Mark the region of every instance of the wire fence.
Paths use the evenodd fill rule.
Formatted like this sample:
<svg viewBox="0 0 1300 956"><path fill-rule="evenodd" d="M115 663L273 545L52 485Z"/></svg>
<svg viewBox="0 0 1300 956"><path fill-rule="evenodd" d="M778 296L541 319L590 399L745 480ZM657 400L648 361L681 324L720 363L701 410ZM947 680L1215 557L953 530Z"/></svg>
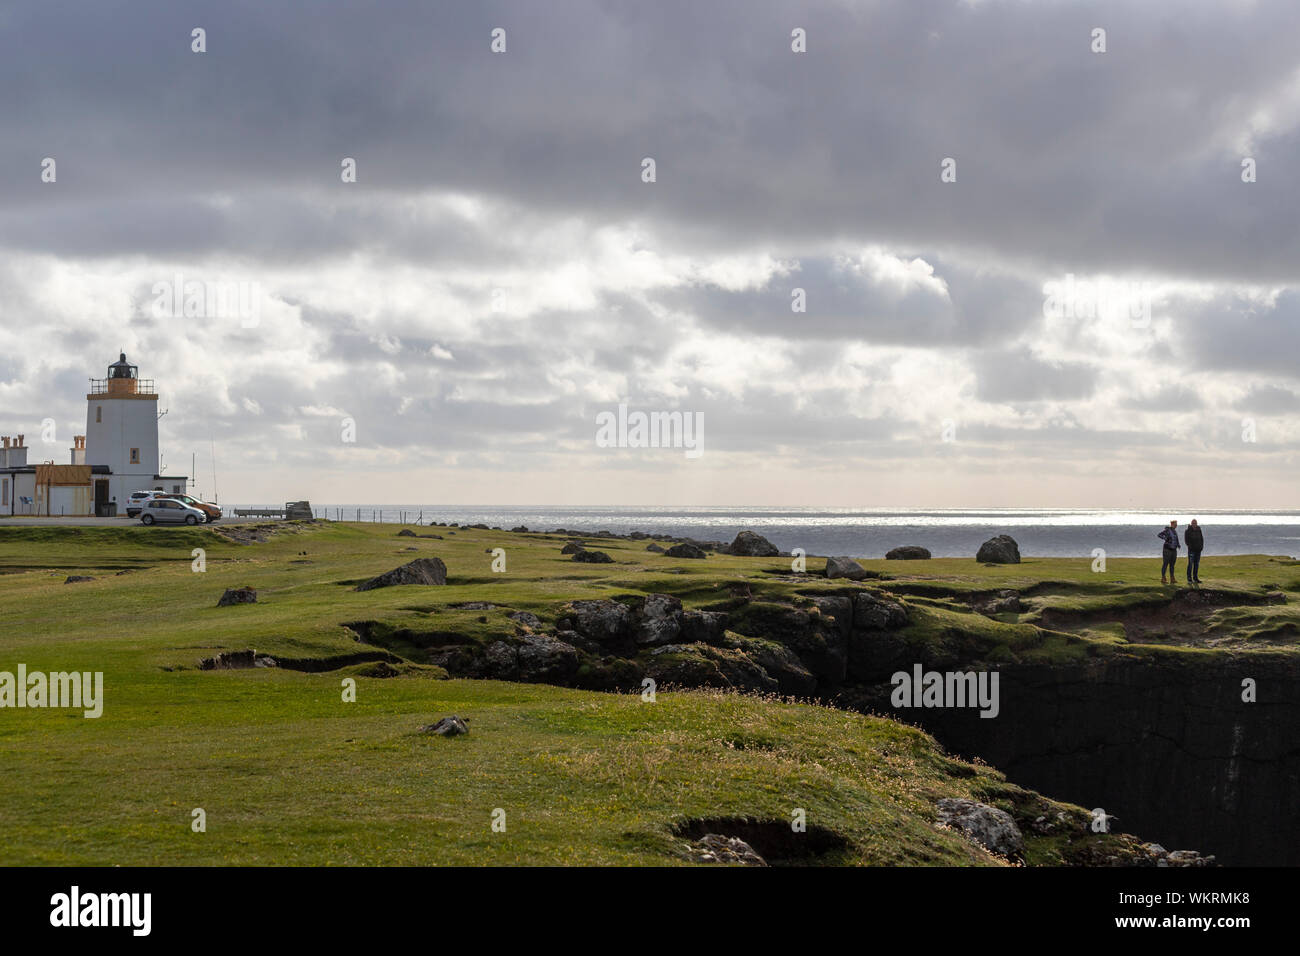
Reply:
<svg viewBox="0 0 1300 956"><path fill-rule="evenodd" d="M429 509L388 508L381 506L333 506L311 507L312 518L336 521L427 525L440 520L445 521L451 517ZM284 514L284 507L264 504L223 504L222 509L230 516L235 517L242 511Z"/></svg>

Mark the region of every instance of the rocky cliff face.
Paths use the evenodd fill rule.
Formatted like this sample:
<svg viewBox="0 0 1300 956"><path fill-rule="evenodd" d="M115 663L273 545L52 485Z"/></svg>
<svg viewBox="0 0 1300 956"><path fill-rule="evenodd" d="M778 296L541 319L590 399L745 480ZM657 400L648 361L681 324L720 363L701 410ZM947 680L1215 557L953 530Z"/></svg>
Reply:
<svg viewBox="0 0 1300 956"><path fill-rule="evenodd" d="M847 692L855 705L920 725L956 753L985 760L1020 785L1116 816L1113 826L1169 846L1191 846L1227 865L1300 865L1300 664L1289 655L1189 655L1186 660L1099 660L1072 666L1003 666L1000 670L1000 713L996 719L981 719L974 710L892 709L887 686ZM1257 680L1259 701L1242 702L1242 678Z"/></svg>
<svg viewBox="0 0 1300 956"><path fill-rule="evenodd" d="M602 690L638 690L646 677L663 687L715 687L813 698L919 725L960 756L977 757L1005 772L1012 782L1058 799L1106 811L1118 829L1173 847L1192 847L1227 864L1300 865L1300 656L1287 653L1099 647L1055 633L1054 641L1075 640L1073 653L1053 662L1029 662L1049 633L1033 625L1001 625L992 618L1023 609L1015 592L971 596L971 605L910 603L896 594L855 585L796 596L793 602L755 599L744 584L735 586L729 599L702 609L684 609L679 598L663 594L571 602L557 608L553 629L531 614L511 614L515 634L493 635L487 642L444 632L415 632L351 625L360 639L443 666L454 676L545 682ZM891 675L918 667L928 671L998 673L996 716L981 718L980 707L894 707ZM1242 701L1244 678L1256 681L1257 702Z"/></svg>

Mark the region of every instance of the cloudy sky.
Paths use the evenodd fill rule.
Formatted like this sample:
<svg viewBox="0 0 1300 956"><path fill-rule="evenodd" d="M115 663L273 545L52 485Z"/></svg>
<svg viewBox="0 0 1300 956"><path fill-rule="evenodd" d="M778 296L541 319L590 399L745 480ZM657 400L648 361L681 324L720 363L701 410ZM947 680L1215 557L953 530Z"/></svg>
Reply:
<svg viewBox="0 0 1300 956"><path fill-rule="evenodd" d="M197 452L200 490L210 494L213 446L221 500L417 503L1300 508L1300 8L1292 2L663 2L136 3L18 3L0 10L0 433L26 432L34 457L66 461L71 434L84 432L86 384L123 350L159 388L165 470L184 473ZM618 407L704 415L704 452L598 446L596 416ZM190 315L158 304L176 284L255 305ZM58 423L54 444L38 440L45 418Z"/></svg>

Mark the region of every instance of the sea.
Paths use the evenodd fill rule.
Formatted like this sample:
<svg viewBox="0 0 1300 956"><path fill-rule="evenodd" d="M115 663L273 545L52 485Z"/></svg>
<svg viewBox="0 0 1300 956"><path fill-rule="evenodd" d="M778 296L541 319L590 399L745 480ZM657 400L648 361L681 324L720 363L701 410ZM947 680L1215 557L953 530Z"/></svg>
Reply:
<svg viewBox="0 0 1300 956"><path fill-rule="evenodd" d="M1260 554L1294 557L1300 553L1300 511L1141 511L1061 509L941 509L935 510L761 507L609 507L369 505L355 504L313 505L317 517L392 523L480 523L505 529L522 526L534 531L568 530L588 533L640 531L655 535L729 541L741 530L750 529L763 535L784 552L800 547L808 554L880 558L894 546L921 545L938 557L970 557L991 536L1007 533L1016 540L1023 555L1049 557L1092 557L1095 549L1103 549L1108 557L1158 557L1162 544L1156 535L1173 517L1179 521L1180 534L1192 517L1204 528L1205 555ZM241 504L228 507L267 508L275 505Z"/></svg>

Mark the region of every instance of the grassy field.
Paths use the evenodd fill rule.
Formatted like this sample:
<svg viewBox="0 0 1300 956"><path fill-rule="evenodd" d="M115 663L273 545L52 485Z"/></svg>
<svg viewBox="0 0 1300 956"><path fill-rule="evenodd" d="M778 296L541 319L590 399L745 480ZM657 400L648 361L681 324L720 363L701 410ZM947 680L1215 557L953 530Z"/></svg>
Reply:
<svg viewBox="0 0 1300 956"><path fill-rule="evenodd" d="M367 663L312 674L288 669L198 670L199 659L244 647L285 659L320 659L355 653L359 645L346 622L432 620L438 628L473 634L507 630L506 611L529 610L549 623L565 600L668 591L693 607L718 602L741 582L763 598L801 600L804 591L842 583L789 576L789 559L676 560L645 551L645 541L600 541L616 563L588 566L559 555L562 539L484 530L419 528L443 539L396 537L394 526L287 523L252 544L235 543L208 529L0 528L0 671L103 671L106 704L99 720L66 710L0 709L0 864L672 864L689 862L675 829L693 820L724 818L789 821L796 807L843 842L805 863L998 865L1000 861L934 822L937 798L969 795L1012 811L1021 819L1058 812L1082 822L1082 812L1010 785L995 770L951 759L928 736L903 724L814 705L717 691L660 692L652 704L638 696L489 681L451 680L436 666L405 663L397 677L379 678ZM1106 574L1093 574L1089 560L1027 560L1019 566L980 566L968 558L863 564L891 577L873 584L902 596L913 610L912 640L949 634L956 620L979 647L1019 658L1116 653L1215 653L1206 646L1133 645L1087 614L1161 599L1157 561L1112 560ZM1248 601L1300 585L1296 562L1260 556L1206 561L1206 584ZM1225 633L1246 634L1244 648L1288 649L1296 625L1291 605L1246 603L1218 609ZM1027 834L1027 863L1075 862L1133 850L1136 841L1120 835L1085 836L1081 822L1073 836ZM449 570L447 587L399 587L356 593L352 585L423 554L441 556ZM1006 587L1035 597L1028 614L972 615L965 603ZM449 740L420 733L418 728L452 712L470 718L470 735ZM247 585L259 591L257 604L217 608L222 589ZM1050 608L1080 618L1078 629L1040 626ZM491 549L505 548L507 572L493 573ZM343 702L343 678L356 680L356 702ZM206 812L206 833L190 828L194 808ZM194 548L205 550L206 571L192 570ZM455 609L468 601L492 601L494 609ZM504 810L505 832L491 828L495 810ZM65 585L68 574L93 575L93 581Z"/></svg>

